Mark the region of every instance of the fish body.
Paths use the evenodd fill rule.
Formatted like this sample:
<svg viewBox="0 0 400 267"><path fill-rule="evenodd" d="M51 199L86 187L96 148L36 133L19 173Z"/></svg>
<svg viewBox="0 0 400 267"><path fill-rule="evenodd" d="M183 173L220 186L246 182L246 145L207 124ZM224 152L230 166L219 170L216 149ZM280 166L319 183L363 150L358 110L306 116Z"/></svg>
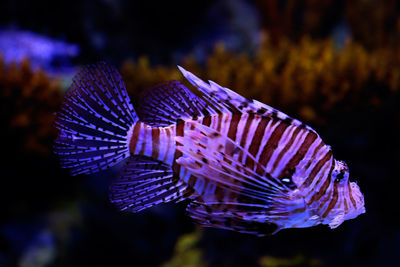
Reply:
<svg viewBox="0 0 400 267"><path fill-rule="evenodd" d="M146 92L140 102L138 116L133 108L120 75L114 68L102 63L84 69L78 74L66 96L61 111L57 114L56 125L61 130L54 149L60 156L63 167L70 168L73 174L95 172L109 167L128 157L128 161L110 187L110 199L122 210L137 212L160 203L190 200L186 211L199 225L232 230L261 236L273 234L282 229L308 227L320 224L327 224L332 228L339 226L344 220L354 218L365 212L364 199L357 184L350 181L347 165L343 162L334 159L332 151L312 128L267 105L254 100L249 100L232 91L213 82L207 83L180 67L181 72L199 90L197 95L177 81L170 81L156 86Z"/></svg>

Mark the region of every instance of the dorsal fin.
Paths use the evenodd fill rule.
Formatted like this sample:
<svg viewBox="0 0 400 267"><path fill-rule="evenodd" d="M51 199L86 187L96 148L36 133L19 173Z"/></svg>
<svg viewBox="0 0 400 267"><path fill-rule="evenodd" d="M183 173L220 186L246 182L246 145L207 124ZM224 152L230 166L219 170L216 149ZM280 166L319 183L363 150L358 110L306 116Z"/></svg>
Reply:
<svg viewBox="0 0 400 267"><path fill-rule="evenodd" d="M178 67L186 79L192 84L203 94L205 99L213 104L221 110L233 112L250 113L255 113L263 116L272 117L276 117L289 123L295 125L304 127L315 132L312 128L280 111L260 102L256 100L250 100L229 89L230 88L223 87L210 80L208 84L190 72L179 66Z"/></svg>
<svg viewBox="0 0 400 267"><path fill-rule="evenodd" d="M142 97L138 112L139 116L143 122L153 126L167 126L173 124L179 119L186 120L193 119L215 113L215 110L210 107L207 103L197 96L183 85L180 82L172 80L155 86L147 90Z"/></svg>

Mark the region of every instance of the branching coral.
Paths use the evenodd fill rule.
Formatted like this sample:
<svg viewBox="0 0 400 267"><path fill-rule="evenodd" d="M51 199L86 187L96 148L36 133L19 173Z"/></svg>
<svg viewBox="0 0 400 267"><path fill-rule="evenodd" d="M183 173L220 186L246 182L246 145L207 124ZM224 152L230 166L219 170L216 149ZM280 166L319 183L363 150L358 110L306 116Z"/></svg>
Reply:
<svg viewBox="0 0 400 267"><path fill-rule="evenodd" d="M400 84L400 52L395 48L368 51L355 42L349 41L343 49L338 50L331 39L316 41L305 37L297 44L283 39L275 46L266 35L263 44L255 55L235 54L226 50L223 44L218 44L207 59L205 65L201 65L191 56L186 57L181 64L186 68L192 71L201 78L213 80L249 98L254 98L287 112L291 115L309 122L324 123L331 114L339 112L346 112L360 105L379 105L389 96L394 93L398 93ZM182 79L175 67L151 67L146 58L141 58L137 63L131 62L125 63L121 70L127 83L128 91L137 97L144 88L169 79Z"/></svg>
<svg viewBox="0 0 400 267"><path fill-rule="evenodd" d="M201 266L205 266L203 258L203 254L202 250L197 246L201 238L201 233L198 229L197 231L180 236L176 243L173 256L169 261L160 266L165 267L172 267L187 266L194 267Z"/></svg>
<svg viewBox="0 0 400 267"><path fill-rule="evenodd" d="M24 153L28 153L49 154L51 151L52 143L55 137L56 133L52 123L54 117L54 113L58 108L62 100L60 87L56 81L51 80L41 71L32 72L28 61L24 60L20 65L12 64L7 68L0 56L0 98L1 106L2 140L9 140L5 146L12 151L24 151Z"/></svg>
<svg viewBox="0 0 400 267"><path fill-rule="evenodd" d="M301 254L299 254L292 258L281 258L269 256L263 256L259 261L260 267L284 267L307 266L314 267L321 266L323 265L321 261L317 259L312 258L308 258Z"/></svg>
<svg viewBox="0 0 400 267"><path fill-rule="evenodd" d="M277 42L282 38L288 37L292 40L299 40L302 36L309 35L319 39L330 35L343 26L355 39L366 47L370 48L385 47L398 44L400 35L399 28L400 17L399 14L399 2L392 0L384 1L362 0L345 1L323 0L285 1L285 4L278 0L255 0L255 5L260 15L261 27L266 31L270 32L274 43Z"/></svg>

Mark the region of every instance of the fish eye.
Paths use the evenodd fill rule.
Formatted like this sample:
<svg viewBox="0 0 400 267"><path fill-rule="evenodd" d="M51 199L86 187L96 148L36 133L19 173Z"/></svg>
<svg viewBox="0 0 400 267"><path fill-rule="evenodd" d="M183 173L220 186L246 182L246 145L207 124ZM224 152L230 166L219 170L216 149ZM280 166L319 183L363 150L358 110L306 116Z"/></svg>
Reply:
<svg viewBox="0 0 400 267"><path fill-rule="evenodd" d="M337 174L335 180L335 182L341 182L344 178L344 174L345 173L341 172Z"/></svg>
<svg viewBox="0 0 400 267"><path fill-rule="evenodd" d="M281 179L281 182L288 187L292 189L296 188L296 186L293 182L292 178L288 177L285 177Z"/></svg>
<svg viewBox="0 0 400 267"><path fill-rule="evenodd" d="M333 179L335 183L340 183L348 180L349 175L348 168L346 163L342 161L336 161L335 163L335 167L331 174Z"/></svg>
<svg viewBox="0 0 400 267"><path fill-rule="evenodd" d="M349 176L348 172L343 170L339 170L341 171L336 171L332 172L332 177L336 184L337 183L341 183L345 181L347 181L347 180Z"/></svg>

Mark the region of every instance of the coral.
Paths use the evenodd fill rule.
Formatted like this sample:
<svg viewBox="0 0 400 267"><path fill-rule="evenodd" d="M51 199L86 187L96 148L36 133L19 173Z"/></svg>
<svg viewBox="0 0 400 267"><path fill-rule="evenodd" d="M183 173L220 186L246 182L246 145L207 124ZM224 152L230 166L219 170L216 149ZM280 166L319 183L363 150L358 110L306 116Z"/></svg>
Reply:
<svg viewBox="0 0 400 267"><path fill-rule="evenodd" d="M278 0L256 0L255 5L258 10L260 17L262 28L270 33L274 43L279 41L282 38L289 38L292 40L298 40L307 35L316 38L324 38L330 35L338 25L345 25L354 38L364 46L372 49L397 44L400 36L399 25L400 18L399 9L399 3L393 0L385 1L360 0L348 1L318 0L292 1L285 1L285 5Z"/></svg>
<svg viewBox="0 0 400 267"><path fill-rule="evenodd" d="M387 47L389 43L390 45L398 43L399 34L400 32L398 27L400 22L399 3L393 0L385 1L373 1L358 0L354 1L346 1L344 10L345 16L355 40L356 40L362 43L367 47L371 48L380 47Z"/></svg>
<svg viewBox="0 0 400 267"><path fill-rule="evenodd" d="M306 258L304 255L299 254L292 258L280 258L269 256L263 256L259 261L260 267L286 267L306 266L310 266L315 267L324 265L319 260Z"/></svg>
<svg viewBox="0 0 400 267"><path fill-rule="evenodd" d="M299 43L294 43L286 39L281 39L278 44L274 45L267 34L262 44L255 55L238 54L228 51L222 43L217 44L214 50L208 57L204 65L199 64L193 56L189 55L182 61L181 65L204 79L210 79L247 97L253 98L287 112L291 115L308 122L323 124L333 114L342 113L360 106L379 106L391 95L399 92L400 78L400 54L396 48L378 49L368 51L356 42L348 41L342 49L337 49L332 39L318 41L303 37ZM136 98L145 88L159 82L171 79L182 79L175 66L164 66L151 67L147 59L143 57L136 63L131 61L124 64L122 68L122 74L127 84L128 91Z"/></svg>
<svg viewBox="0 0 400 267"><path fill-rule="evenodd" d="M29 61L25 60L20 64L12 63L6 67L0 56L0 92L2 132L2 139L7 141L5 146L11 151L38 154L50 154L53 140L57 134L52 124L54 117L54 112L58 110L62 99L61 90L56 80L51 80L40 70L32 72Z"/></svg>
<svg viewBox="0 0 400 267"><path fill-rule="evenodd" d="M29 59L31 63L31 68L36 69L39 67L47 69L48 71L55 69L56 65L66 65L70 58L78 56L80 49L78 45L68 43L41 35L30 31L14 30L0 30L0 52L3 56L3 59L6 64L13 62L21 63L24 59Z"/></svg>
<svg viewBox="0 0 400 267"><path fill-rule="evenodd" d="M171 259L167 262L162 265L162 267L173 267L186 266L190 267L205 266L203 259L203 252L198 246L199 241L201 237L201 233L199 229L197 231L190 233L182 235L177 241L174 249L174 253Z"/></svg>
<svg viewBox="0 0 400 267"><path fill-rule="evenodd" d="M153 86L158 83L164 82L173 79L177 80L181 78L177 68L170 68L161 66L155 67L150 66L148 58L143 56L139 58L137 62L132 61L128 61L123 64L120 70L122 75L128 91L133 99L138 99L142 91L147 88Z"/></svg>

